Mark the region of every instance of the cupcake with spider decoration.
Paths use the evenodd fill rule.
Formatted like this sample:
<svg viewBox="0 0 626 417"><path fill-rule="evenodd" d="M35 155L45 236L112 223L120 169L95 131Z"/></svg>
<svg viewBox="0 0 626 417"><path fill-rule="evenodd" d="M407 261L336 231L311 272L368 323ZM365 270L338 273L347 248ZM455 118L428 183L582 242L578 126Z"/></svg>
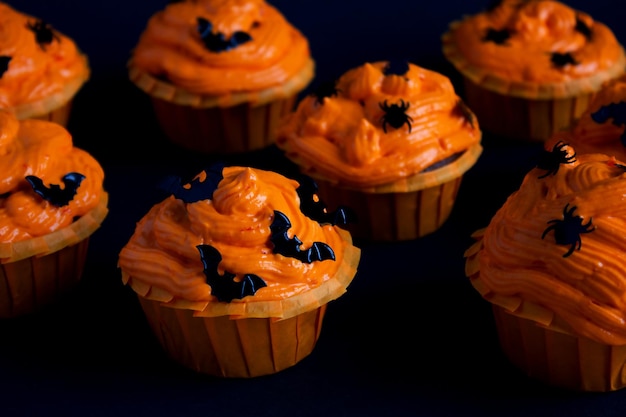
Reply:
<svg viewBox="0 0 626 417"><path fill-rule="evenodd" d="M626 64L624 49L610 28L583 11L576 10L559 1L527 0L499 0L474 15L468 15L451 23L447 32L442 37L443 54L463 78L464 86L464 98L477 115L485 132L493 133L506 140L543 142L556 132L569 126L588 106L593 96L605 82L623 75Z"/></svg>
<svg viewBox="0 0 626 417"><path fill-rule="evenodd" d="M370 62L349 70L331 83L322 84L315 92L303 98L294 112L283 119L277 133L277 145L301 172L316 179L322 199L332 206L348 206L354 209L357 219L347 227L355 237L383 241L410 240L429 234L440 228L450 215L464 174L475 164L482 151L479 121L456 93L450 80L444 75L403 60Z"/></svg>
<svg viewBox="0 0 626 417"><path fill-rule="evenodd" d="M51 23L17 10L0 1L0 108L12 110L19 119L43 119L66 126L70 116L72 103L75 96L90 77L90 70L87 57L77 46L73 40L53 27Z"/></svg>
<svg viewBox="0 0 626 417"><path fill-rule="evenodd" d="M86 152L73 146L71 136L64 127L56 123L37 119L18 120L10 110L0 110L0 318L12 318L38 312L58 301L74 288L81 278L86 258L90 237L100 226L107 214L108 194L103 190L104 172L98 162Z"/></svg>
<svg viewBox="0 0 626 417"><path fill-rule="evenodd" d="M261 149L274 143L276 125L281 117L292 109L299 92L305 89L314 76L314 62L311 56L307 38L274 7L263 0L189 0L170 3L151 17L132 52L128 67L130 80L150 98L160 127L170 141L187 149L207 153L236 153Z"/></svg>
<svg viewBox="0 0 626 417"><path fill-rule="evenodd" d="M351 235L341 226L351 218L351 211L343 206L331 212L313 191L315 187L310 179L301 178L297 181L274 172L247 167L214 164L206 168L189 182L171 176L163 181L163 187L170 195L152 208L137 224L135 232L119 254L119 265L124 283L135 291L150 326L163 348L174 361L195 372L226 378L249 378L276 373L297 364L312 352L320 335L328 303L343 295L356 274L361 251L353 245Z"/></svg>
<svg viewBox="0 0 626 417"><path fill-rule="evenodd" d="M472 234L475 242L465 253L465 271L471 283L484 300L491 304L501 348L510 361L526 375L547 385L578 391L614 391L625 387L626 357L626 242L624 235L626 212L623 197L626 193L626 163L611 156L598 153L580 153L566 143L558 143L550 150L544 150L536 167L528 172L518 190L513 193L495 214L488 225Z"/></svg>

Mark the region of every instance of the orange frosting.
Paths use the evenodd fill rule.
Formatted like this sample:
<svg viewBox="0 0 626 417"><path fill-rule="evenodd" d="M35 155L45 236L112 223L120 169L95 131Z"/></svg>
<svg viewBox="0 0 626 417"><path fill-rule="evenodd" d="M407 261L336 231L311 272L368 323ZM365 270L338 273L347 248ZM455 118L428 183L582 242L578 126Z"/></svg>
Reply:
<svg viewBox="0 0 626 417"><path fill-rule="evenodd" d="M35 32L29 28L38 22L37 18L18 12L5 3L0 3L0 56L11 58L9 62L7 71L0 77L0 107L14 109L40 102L56 94L63 96L58 99L63 105L75 91L68 91L68 83L76 90L88 79L90 72L86 56L79 51L73 40L53 28L53 39L51 43L38 44Z"/></svg>
<svg viewBox="0 0 626 417"><path fill-rule="evenodd" d="M199 0L171 3L151 17L133 52L130 65L169 82L189 92L210 95L222 95L234 92L256 91L282 84L304 69L310 60L310 53L307 39L283 17L279 11L262 0ZM241 31L249 35L251 40L225 51L214 52L205 47L198 31L198 18L206 19L213 24L212 33L221 32L227 40L236 32Z"/></svg>
<svg viewBox="0 0 626 417"><path fill-rule="evenodd" d="M386 62L381 61L362 65L346 72L336 82L336 94L326 97L320 102L317 96L311 95L303 98L295 111L284 119L277 133L277 145L286 150L288 156L298 158L302 164L315 166L315 172L347 186L358 187L386 184L417 174L436 163L479 145L481 136L477 120L468 108L463 105L448 78L441 74L412 64L404 75L385 74ZM407 122L396 128L383 120L385 106L406 106Z"/></svg>
<svg viewBox="0 0 626 417"><path fill-rule="evenodd" d="M530 82L543 83L560 82L594 76L598 73L613 67L624 60L624 52L611 30L603 24L594 20L588 14L571 8L560 2L544 0L504 0L492 10L465 17L451 25L448 42L453 43L459 54L466 60L467 64L487 73L512 82ZM560 53L569 53L578 64L574 65L555 66L550 60L553 52ZM489 28L499 31L506 30L509 36L502 44L484 40ZM589 28L590 36L585 35L585 30L576 30L577 24Z"/></svg>
<svg viewBox="0 0 626 417"><path fill-rule="evenodd" d="M172 196L156 205L138 222L135 232L120 254L119 265L124 273L132 276L134 287L149 286L167 294L166 301L172 298L192 302L216 302L217 298L211 294L211 288L207 283L197 245L207 244L216 248L222 256L218 274L233 273L240 279L245 274L256 274L268 285L259 289L255 295L233 300L229 304L281 300L316 288L330 280L336 275L349 242L342 239L339 227L319 223L302 214L296 189L299 183L273 172L245 167L227 167L212 198L192 203L186 203ZM313 242L324 242L334 250L335 259L304 263L294 258L273 253L273 245L270 241L270 226L274 218L274 209L284 213L293 226L287 231L290 238L295 236L302 241L302 249L310 248Z"/></svg>
<svg viewBox="0 0 626 417"><path fill-rule="evenodd" d="M595 95L587 108L569 129L554 134L546 144L547 149L551 149L554 145L560 141L570 144L575 148L577 153L602 153L613 156L620 160L626 160L626 146L622 143L621 139L626 127L626 81L626 74L618 78L606 83L601 90ZM624 109L619 113L612 115L608 119L595 121L593 116L604 107L618 104L624 102Z"/></svg>
<svg viewBox="0 0 626 417"><path fill-rule="evenodd" d="M602 154L582 154L569 164L561 164L556 174L541 178L547 171L537 168L529 172L520 187L497 212L475 246L465 252L468 258L467 271L474 285L486 299L547 326L556 325L570 332L604 343L615 345L626 345L626 226L626 171L621 162ZM566 205L568 211L574 209L572 215L588 232L574 233L568 242L556 243L559 224L551 221L563 220ZM574 150L566 147L565 151L571 156ZM575 240L580 236L580 250ZM572 255L564 256L574 246ZM546 231L550 227L558 228Z"/></svg>
<svg viewBox="0 0 626 417"><path fill-rule="evenodd" d="M55 123L39 120L28 120L18 121L12 112L0 109L0 243L15 242L45 235L69 225L77 218L85 214L97 206L103 193L104 172L98 162L86 152L73 146L71 136L65 128ZM31 175L39 177L46 186L57 185L64 186L60 178L71 172L78 172L86 177L77 188L77 193L68 205L58 207L45 200L33 191L33 187L26 181L25 176Z"/></svg>

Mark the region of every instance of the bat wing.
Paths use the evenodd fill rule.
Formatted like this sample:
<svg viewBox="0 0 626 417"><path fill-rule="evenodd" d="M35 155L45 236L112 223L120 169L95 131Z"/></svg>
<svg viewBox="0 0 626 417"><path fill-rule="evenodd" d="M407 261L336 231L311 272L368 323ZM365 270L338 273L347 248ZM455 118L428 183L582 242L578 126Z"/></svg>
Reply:
<svg viewBox="0 0 626 417"><path fill-rule="evenodd" d="M314 242L311 247L306 250L302 252L303 256L302 262L310 263L314 261L335 260L335 256L334 252L331 247L326 244L322 242Z"/></svg>
<svg viewBox="0 0 626 417"><path fill-rule="evenodd" d="M39 177L30 175L25 177L32 187L34 191L44 199L57 207L61 207L69 204L69 203L77 193L77 189L86 176L76 172L70 172L62 177L62 181L64 184L64 188L62 188L57 184L51 184L48 188Z"/></svg>
<svg viewBox="0 0 626 417"><path fill-rule="evenodd" d="M223 164L215 164L204 170L206 174L204 181L202 181L198 178L194 178L189 184L189 187L184 187L179 176L167 176L161 183L160 188L186 203L192 203L203 200L212 199L214 192L223 178L222 170L224 166Z"/></svg>

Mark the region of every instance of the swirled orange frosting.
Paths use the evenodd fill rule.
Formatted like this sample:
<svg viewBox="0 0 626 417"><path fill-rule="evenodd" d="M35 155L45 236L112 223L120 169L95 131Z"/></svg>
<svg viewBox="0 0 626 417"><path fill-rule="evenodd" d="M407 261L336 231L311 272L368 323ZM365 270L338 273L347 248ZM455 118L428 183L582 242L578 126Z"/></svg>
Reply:
<svg viewBox="0 0 626 417"><path fill-rule="evenodd" d="M0 3L0 56L10 58L7 69L0 78L0 107L13 109L22 106L37 103L56 94L61 94L60 101L67 101L70 95L88 79L90 72L86 56L78 50L74 41L67 36L51 27L52 33L51 43L38 43L35 26L39 22L38 18L17 11L5 3ZM73 86L71 91L68 90L68 83Z"/></svg>
<svg viewBox="0 0 626 417"><path fill-rule="evenodd" d="M477 120L456 94L452 84L446 76L410 63L405 75L385 74L388 62L380 61L366 64L345 72L335 83L336 93L325 97L321 100L314 94L303 98L298 105L297 109L283 120L277 134L277 145L286 151L288 156L296 156L303 164L314 166L317 173L345 185L356 187L386 184L417 174L435 164L480 144L481 134ZM385 118L386 112L383 108L393 106L406 107L400 126L395 129Z"/></svg>
<svg viewBox="0 0 626 417"><path fill-rule="evenodd" d="M626 165L604 154L581 154L571 164L561 164L556 173L540 179L549 171L537 168L528 173L520 187L497 212L483 233L478 252L469 249L465 256L476 257L469 262L469 270L476 288L488 299L507 308L527 302L537 306L535 312L544 310L549 319L537 318L533 312L529 317L543 324L563 322L569 331L605 344L626 345L626 205ZM572 219L571 227L564 227L563 220ZM574 151L566 146L565 151L571 156Z"/></svg>
<svg viewBox="0 0 626 417"><path fill-rule="evenodd" d="M172 3L151 17L132 54L131 65L157 77L164 79L188 92L210 95L221 95L234 92L256 91L282 84L300 72L311 61L308 42L301 32L291 25L277 9L262 0L198 0ZM230 49L216 52L209 50L204 44L198 30L198 18L206 19L213 25L212 34L222 33L225 40L230 38L237 32L246 32L252 39Z"/></svg>
<svg viewBox="0 0 626 417"><path fill-rule="evenodd" d="M561 2L545 0L503 0L494 9L465 17L451 25L448 42L452 43L458 52L469 65L490 75L514 82L532 82L541 83L560 82L594 76L620 63L623 68L624 54L622 47L610 29L602 23L594 20L589 14L573 9ZM554 65L551 60L551 53L570 54L576 65ZM508 33L508 37L500 43L485 39L489 30Z"/></svg>
<svg viewBox="0 0 626 417"><path fill-rule="evenodd" d="M18 121L12 112L0 109L0 243L20 241L45 235L69 225L77 218L85 214L97 206L103 193L104 172L98 162L86 151L73 147L72 138L65 128L55 123L35 119ZM26 176L32 175L40 178L46 187L57 186L64 187L61 178L72 171L86 176L77 189L77 194L65 206L56 206L39 196L26 180Z"/></svg>
<svg viewBox="0 0 626 417"><path fill-rule="evenodd" d="M163 291L171 297L192 302L218 302L207 280L197 245L208 244L216 248L222 257L219 267L219 274L232 273L240 279L246 274L255 274L268 284L252 295L230 301L236 303L282 300L318 287L336 275L348 243L342 238L336 226L321 224L302 214L296 189L299 183L274 172L244 167L226 167L212 198L192 203L186 203L172 196L153 207L138 223L133 235L121 251L118 264L122 271L143 284ZM301 249L309 249L314 242L323 242L330 246L336 259L306 263L291 257L273 253L273 245L270 241L270 226L274 219L274 210L278 210L287 216L291 224L288 233L290 238L296 237L302 241Z"/></svg>
<svg viewBox="0 0 626 417"><path fill-rule="evenodd" d="M613 156L620 160L626 160L626 140L622 141L626 127L626 74L606 83L600 91L595 94L588 107L582 114L568 129L555 133L546 143L546 148L550 149L560 141L569 144L579 153L601 153ZM607 118L598 117L602 111L607 111Z"/></svg>

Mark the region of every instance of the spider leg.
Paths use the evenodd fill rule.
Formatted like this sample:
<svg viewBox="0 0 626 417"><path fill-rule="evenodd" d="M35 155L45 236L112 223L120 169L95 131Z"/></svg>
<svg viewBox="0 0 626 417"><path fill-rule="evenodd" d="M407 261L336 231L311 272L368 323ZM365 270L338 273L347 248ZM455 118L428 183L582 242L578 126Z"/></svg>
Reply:
<svg viewBox="0 0 626 417"><path fill-rule="evenodd" d="M572 254L576 247L576 243L573 243L568 251L563 255L564 259L565 257L569 257ZM580 249L580 243L579 241L579 245L578 249Z"/></svg>
<svg viewBox="0 0 626 417"><path fill-rule="evenodd" d="M542 239L552 230L556 228L556 224L552 224L551 226L547 227L544 231L542 235ZM547 223L556 223L554 222L556 221L552 220Z"/></svg>

